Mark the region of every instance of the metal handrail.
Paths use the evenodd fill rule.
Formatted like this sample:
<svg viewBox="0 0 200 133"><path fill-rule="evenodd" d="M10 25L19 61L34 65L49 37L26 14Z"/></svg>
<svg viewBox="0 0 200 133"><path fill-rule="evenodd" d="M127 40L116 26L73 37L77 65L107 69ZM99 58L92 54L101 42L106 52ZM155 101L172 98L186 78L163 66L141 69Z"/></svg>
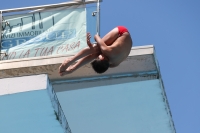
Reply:
<svg viewBox="0 0 200 133"><path fill-rule="evenodd" d="M44 9L51 8L62 7L66 6L79 5L84 4L97 3L99 0L86 0L88 1L83 0L81 1L73 1L61 3L56 4L44 5L37 6L25 7L20 8L6 9L1 10L2 12L3 13L16 12L28 10L32 10L41 9L42 7L42 9L46 8ZM103 0L100 0L101 1Z"/></svg>

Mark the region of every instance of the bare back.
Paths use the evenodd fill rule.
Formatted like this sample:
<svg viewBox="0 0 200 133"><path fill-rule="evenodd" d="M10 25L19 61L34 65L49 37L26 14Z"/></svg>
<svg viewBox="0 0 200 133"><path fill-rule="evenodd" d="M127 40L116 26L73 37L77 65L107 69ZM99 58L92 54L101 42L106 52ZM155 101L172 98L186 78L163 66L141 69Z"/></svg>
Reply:
<svg viewBox="0 0 200 133"><path fill-rule="evenodd" d="M114 67L119 65L120 63L126 59L130 52L132 45L132 40L130 34L126 28L122 26L118 26L105 35L102 39L97 35L95 35L95 39L101 50L102 54L108 58L109 59L110 67Z"/></svg>
<svg viewBox="0 0 200 133"><path fill-rule="evenodd" d="M116 66L120 64L120 63L126 59L130 52L132 45L132 40L129 33L128 32L124 32L126 33L123 33L123 35L119 37L114 41L112 45L108 46L111 47L112 50L111 51L107 56L109 59L110 65L112 66Z"/></svg>

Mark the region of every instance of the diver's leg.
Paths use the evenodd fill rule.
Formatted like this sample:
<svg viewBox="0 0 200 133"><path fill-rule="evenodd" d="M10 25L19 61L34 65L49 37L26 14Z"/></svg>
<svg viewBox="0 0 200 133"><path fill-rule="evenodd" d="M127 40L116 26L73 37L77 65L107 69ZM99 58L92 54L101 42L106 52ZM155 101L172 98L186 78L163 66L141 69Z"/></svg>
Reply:
<svg viewBox="0 0 200 133"><path fill-rule="evenodd" d="M108 46L112 45L115 40L119 37L119 32L117 27L113 29L105 35L102 39L107 46Z"/></svg>

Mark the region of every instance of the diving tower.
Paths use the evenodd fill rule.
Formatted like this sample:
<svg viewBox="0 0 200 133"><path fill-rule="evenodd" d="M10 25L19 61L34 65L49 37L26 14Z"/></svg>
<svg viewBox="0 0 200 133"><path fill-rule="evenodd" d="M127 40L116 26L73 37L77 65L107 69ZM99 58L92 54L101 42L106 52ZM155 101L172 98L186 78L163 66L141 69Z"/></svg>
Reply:
<svg viewBox="0 0 200 133"><path fill-rule="evenodd" d="M112 133L176 133L176 132L163 82L156 55L155 49L153 45L139 46L132 47L129 56L118 67L110 68L104 74L98 74L93 70L91 65L87 64L70 74L61 77L58 72L58 68L65 59L74 55L82 49L87 47L86 41L86 33L89 32L93 35L100 33L100 11L99 4L100 0L74 0L69 2L38 6L0 10L0 27L2 27L0 39L1 44L0 49L1 54L0 59L0 101L1 105L0 122L0 132L5 133L17 132L40 133L93 133L97 132ZM97 4L97 6L87 7L91 2ZM13 12L19 13L16 15L6 15Z"/></svg>

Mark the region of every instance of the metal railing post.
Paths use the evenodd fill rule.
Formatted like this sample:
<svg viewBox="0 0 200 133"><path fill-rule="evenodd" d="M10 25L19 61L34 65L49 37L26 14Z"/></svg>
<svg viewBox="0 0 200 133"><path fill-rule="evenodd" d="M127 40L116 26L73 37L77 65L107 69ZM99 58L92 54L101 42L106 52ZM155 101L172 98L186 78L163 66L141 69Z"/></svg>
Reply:
<svg viewBox="0 0 200 133"><path fill-rule="evenodd" d="M0 43L1 43L2 31L2 11L0 9ZM1 45L0 46L0 51L1 49Z"/></svg>
<svg viewBox="0 0 200 133"><path fill-rule="evenodd" d="M1 47L2 43L1 45L2 33L2 11L0 9L0 61L1 59L1 54L4 54L2 53L1 52Z"/></svg>
<svg viewBox="0 0 200 133"><path fill-rule="evenodd" d="M1 59L1 54L4 54L6 56L8 55L6 53L2 53L1 51L2 47L2 21L3 23L2 14L2 10L0 10L0 61Z"/></svg>
<svg viewBox="0 0 200 133"><path fill-rule="evenodd" d="M98 0L97 5L97 35L101 36L100 35L100 4L99 0Z"/></svg>

